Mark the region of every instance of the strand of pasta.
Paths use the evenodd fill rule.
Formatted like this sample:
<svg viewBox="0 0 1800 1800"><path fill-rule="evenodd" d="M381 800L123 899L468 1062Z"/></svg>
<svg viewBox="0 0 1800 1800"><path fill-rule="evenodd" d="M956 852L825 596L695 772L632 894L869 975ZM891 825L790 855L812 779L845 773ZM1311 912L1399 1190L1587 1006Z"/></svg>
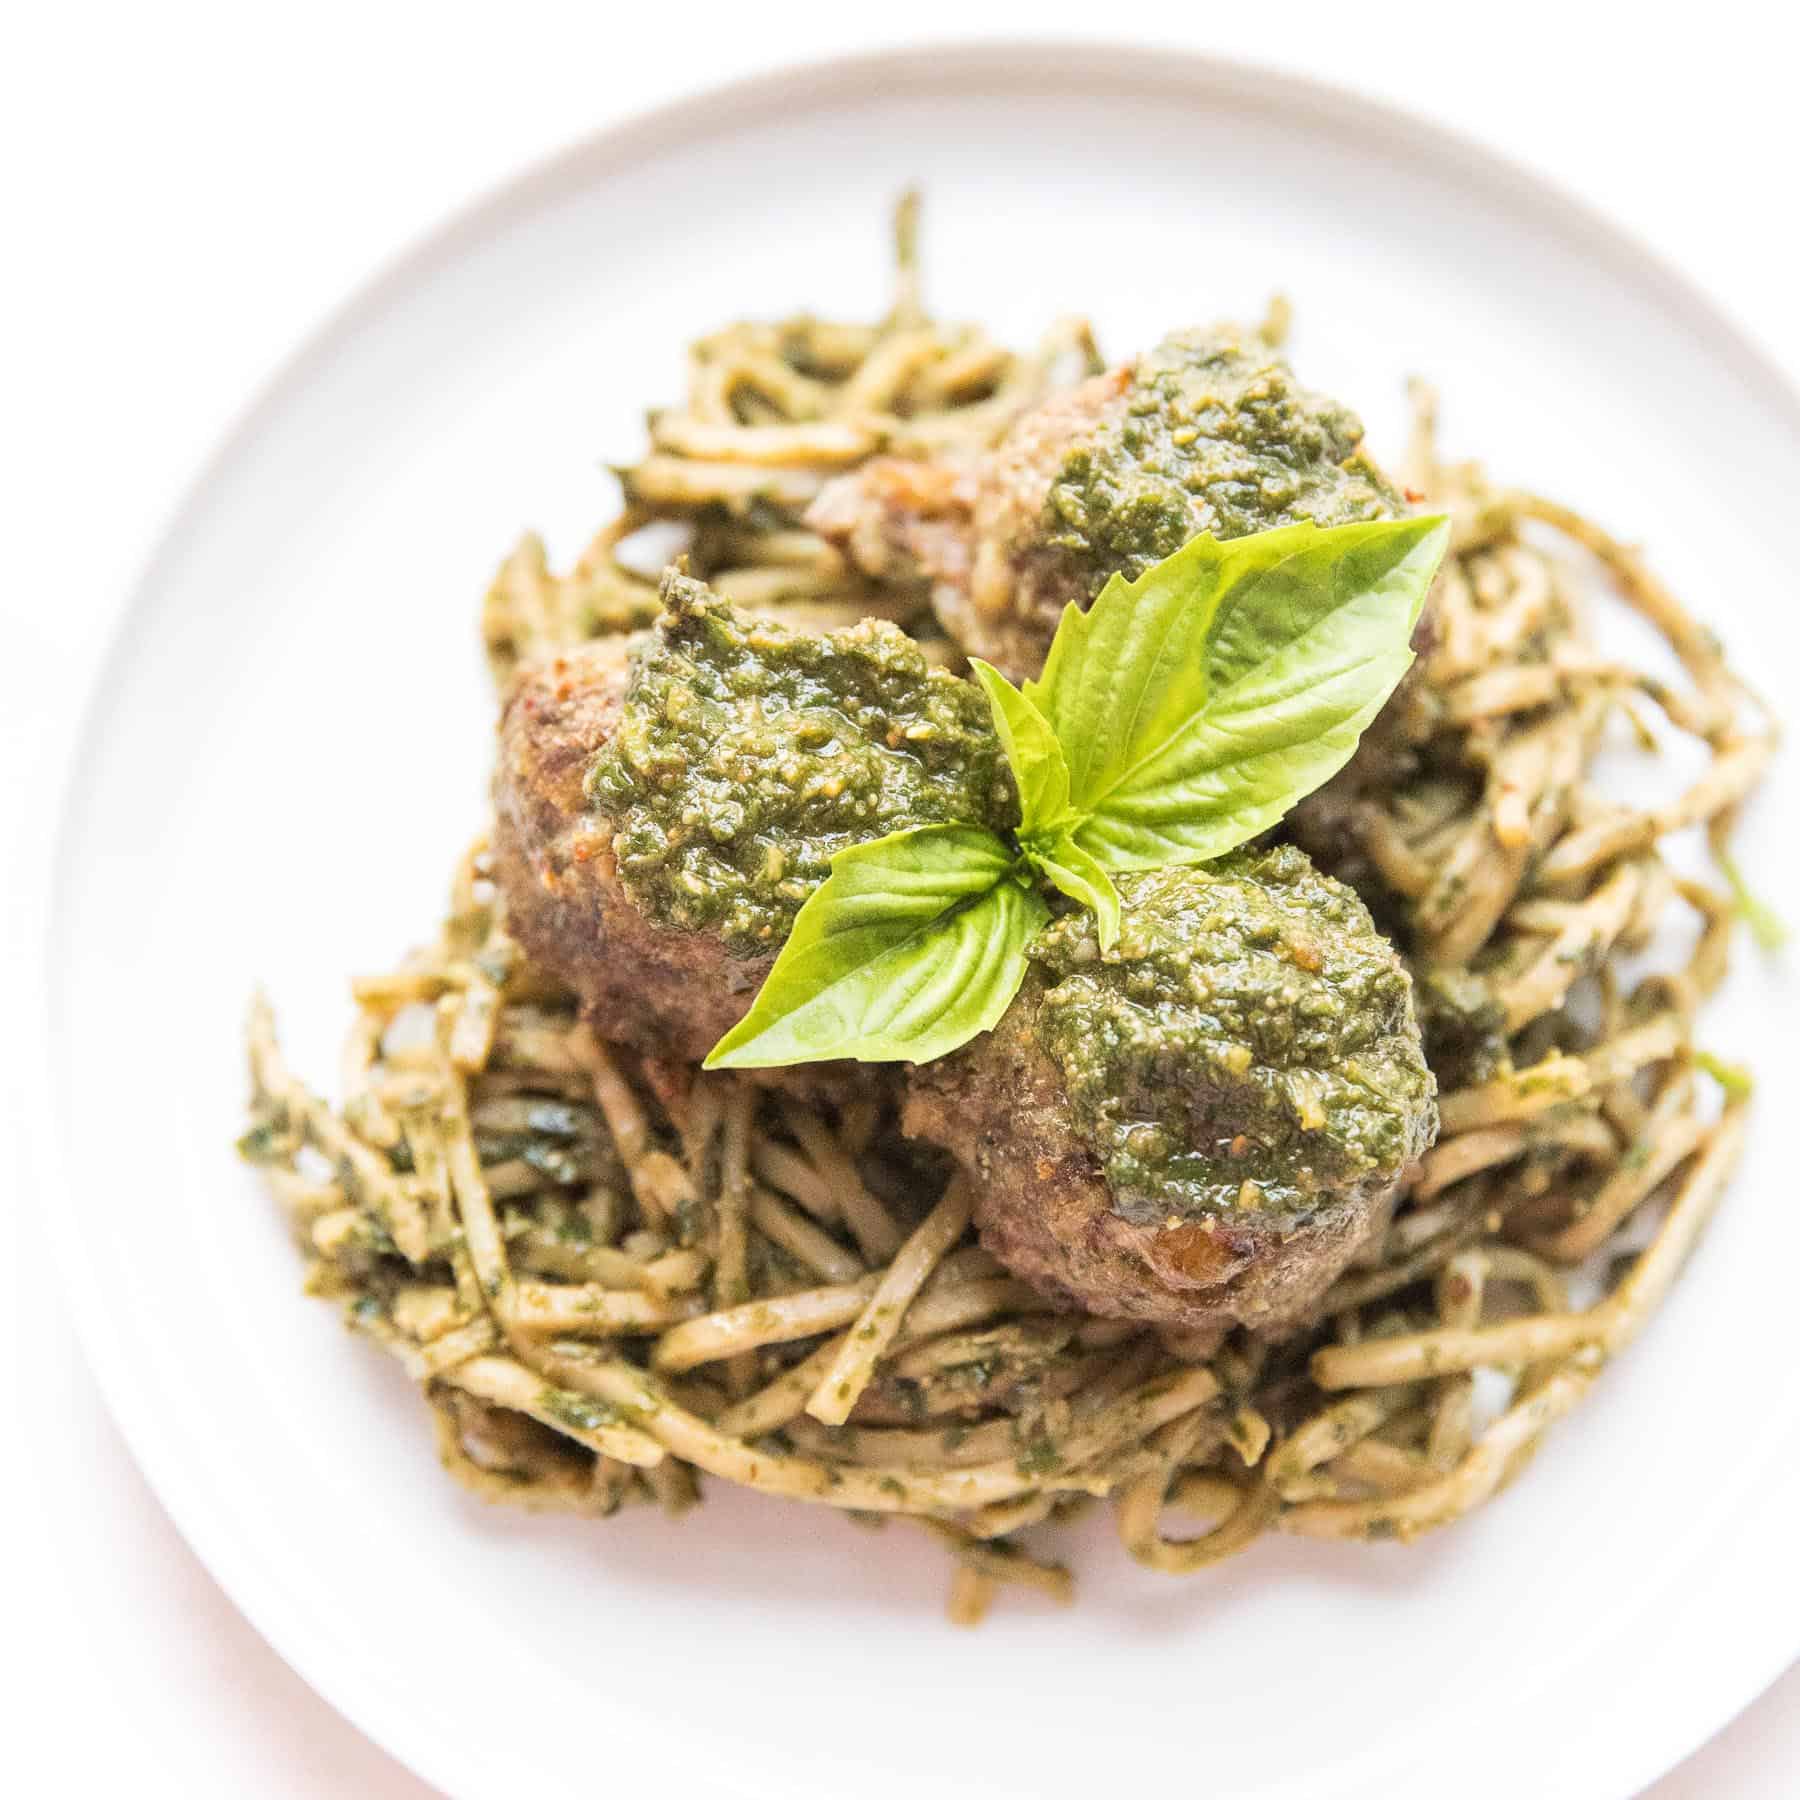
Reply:
<svg viewBox="0 0 1800 1800"><path fill-rule="evenodd" d="M957 1176L926 1219L896 1253L843 1344L832 1359L804 1410L826 1425L843 1425L867 1386L878 1363L899 1332L905 1313L934 1267L968 1228L972 1201L966 1181Z"/></svg>

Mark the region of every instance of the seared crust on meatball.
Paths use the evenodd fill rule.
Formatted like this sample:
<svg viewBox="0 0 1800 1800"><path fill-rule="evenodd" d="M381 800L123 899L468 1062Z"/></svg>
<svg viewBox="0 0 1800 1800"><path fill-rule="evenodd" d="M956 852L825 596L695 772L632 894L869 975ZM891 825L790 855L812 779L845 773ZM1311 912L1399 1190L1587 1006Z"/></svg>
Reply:
<svg viewBox="0 0 1800 1800"><path fill-rule="evenodd" d="M1409 976L1352 891L1319 873L1292 845L1236 853L1202 869L1170 869L1120 877L1121 927L1116 945L1102 952L1091 914L1067 913L1033 943L1027 982L997 1028L945 1060L909 1071L905 1128L950 1149L976 1178L975 1219L990 1250L1046 1293L1094 1312L1196 1328L1236 1322L1273 1330L1305 1313L1386 1215L1400 1180L1436 1132L1435 1088L1423 1054Z"/></svg>
<svg viewBox="0 0 1800 1800"><path fill-rule="evenodd" d="M876 456L826 484L805 515L808 527L838 544L857 567L874 579L899 583L929 581L960 589L967 584L972 548L972 505L977 469L967 461L924 462L893 456Z"/></svg>
<svg viewBox="0 0 1800 1800"><path fill-rule="evenodd" d="M1085 607L1097 590L1090 571L1074 563L1046 525L1048 503L1058 474L1077 447L1116 424L1126 409L1133 371L1123 366L1088 379L1066 393L1053 397L1020 419L994 453L983 461L972 483L971 523L974 547L967 583L942 580L934 589L934 606L942 625L955 638L1018 681L1038 674L1057 622L1068 603Z"/></svg>
<svg viewBox="0 0 1800 1800"><path fill-rule="evenodd" d="M1059 1069L1033 1033L1032 1020L1045 983L1035 974L998 1027L969 1051L911 1072L903 1115L906 1133L946 1147L977 1179L976 1221L983 1244L1012 1271L1053 1300L1093 1313L1193 1328L1238 1324L1274 1330L1303 1316L1392 1209L1392 1186L1352 1192L1296 1227L1276 1215L1236 1214L1203 1223L1132 1223L1119 1214L1093 1151L1072 1123Z"/></svg>
<svg viewBox="0 0 1800 1800"><path fill-rule="evenodd" d="M590 766L618 726L627 682L629 639L608 639L586 644L520 671L500 721L493 846L496 880L506 901L509 928L528 953L573 987L609 1037L653 1053L697 1062L743 1016L774 957L734 958L714 936L660 927L634 906L619 882L610 821L590 807L584 787Z"/></svg>
<svg viewBox="0 0 1800 1800"><path fill-rule="evenodd" d="M1052 483L1069 450L1122 409L1132 370L1124 366L1086 380L1022 415L988 455L938 464L879 456L829 483L807 513L806 524L838 545L857 567L877 580L929 580L935 612L946 630L964 649L989 659L1015 680L1038 674L1054 622L1070 599L1085 605L1090 595L1059 552L1043 544L1042 518Z"/></svg>

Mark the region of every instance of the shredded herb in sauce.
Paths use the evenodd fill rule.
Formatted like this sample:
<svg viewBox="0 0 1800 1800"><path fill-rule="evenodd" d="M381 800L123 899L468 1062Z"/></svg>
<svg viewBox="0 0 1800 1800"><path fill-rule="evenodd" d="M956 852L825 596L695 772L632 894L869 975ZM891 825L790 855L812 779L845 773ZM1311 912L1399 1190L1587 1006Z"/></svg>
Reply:
<svg viewBox="0 0 1800 1800"><path fill-rule="evenodd" d="M716 929L733 955L757 955L784 941L801 906L828 875L832 853L852 844L928 823L973 821L1006 830L1017 818L1013 785L983 697L974 687L930 666L917 645L892 625L873 620L822 636L798 632L745 615L689 577L671 573L664 583L664 615L636 653L620 726L590 771L588 790L595 806L613 819L619 873L634 902L659 922L684 930Z"/></svg>
<svg viewBox="0 0 1800 1800"><path fill-rule="evenodd" d="M1298 849L1284 846L1234 854L1210 865L1120 878L1124 906L1119 943L1103 956L1090 913L1070 913L1045 931L1029 951L1048 982L1039 1015L1046 1045L1061 1070L1072 1111L1105 1171L1118 1213L1137 1224L1242 1210L1307 1216L1346 1188L1388 1181L1427 1145L1435 1126L1435 1091L1413 1015L1410 978L1352 890L1318 872Z"/></svg>
<svg viewBox="0 0 1800 1800"><path fill-rule="evenodd" d="M1115 572L1133 579L1205 530L1224 540L1307 520L1329 525L1396 517L1406 510L1399 495L1361 450L1362 423L1349 408L1299 385L1286 362L1255 334L1218 326L1173 332L1139 362L1119 405L1067 452L1045 499L1046 542L1084 567L1090 596Z"/></svg>

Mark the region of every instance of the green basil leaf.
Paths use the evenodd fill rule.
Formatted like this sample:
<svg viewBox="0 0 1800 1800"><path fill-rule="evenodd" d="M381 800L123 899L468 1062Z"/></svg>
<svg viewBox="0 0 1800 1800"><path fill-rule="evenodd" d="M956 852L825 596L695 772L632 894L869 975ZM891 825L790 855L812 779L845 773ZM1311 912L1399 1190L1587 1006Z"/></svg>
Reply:
<svg viewBox="0 0 1800 1800"><path fill-rule="evenodd" d="M1028 862L1061 892L1096 914L1100 950L1109 951L1117 941L1120 919L1120 898L1105 868L1066 831L1042 845L1029 842L1024 846Z"/></svg>
<svg viewBox="0 0 1800 1800"><path fill-rule="evenodd" d="M997 732L1018 786L1021 811L1020 835L1059 831L1069 820L1070 778L1063 751L1050 724L1038 707L991 665L979 658L970 658L972 668L987 697Z"/></svg>
<svg viewBox="0 0 1800 1800"><path fill-rule="evenodd" d="M708 1054L706 1068L769 1067L840 1058L864 1061L930 1061L995 1025L1017 991L1026 970L1025 947L1049 916L1043 897L1014 878L1015 854L999 836L972 825L930 825L839 850L826 882L808 899L749 1013Z"/></svg>
<svg viewBox="0 0 1800 1800"><path fill-rule="evenodd" d="M1042 679L1023 690L1050 722L1068 764L1079 842L1110 870L1208 861L1263 831L1340 769L1411 662L1409 638L1449 538L1448 521L1436 517L1321 527L1309 522L1219 543L1209 535L1197 538L1132 583L1114 576L1085 614L1071 607L1060 624Z"/></svg>

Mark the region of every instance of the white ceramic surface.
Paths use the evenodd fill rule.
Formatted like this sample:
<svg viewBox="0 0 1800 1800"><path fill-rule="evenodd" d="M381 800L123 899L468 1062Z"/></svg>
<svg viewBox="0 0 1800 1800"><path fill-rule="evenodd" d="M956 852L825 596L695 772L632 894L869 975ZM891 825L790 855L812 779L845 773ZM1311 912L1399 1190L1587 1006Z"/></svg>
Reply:
<svg viewBox="0 0 1800 1800"><path fill-rule="evenodd" d="M1760 1064L1768 1102L1737 1192L1663 1317L1517 1488L1472 1524L1404 1551L1271 1543L1198 1583L1173 1585L1124 1564L1099 1527L1082 1542L1083 1605L1066 1616L1009 1604L977 1635L943 1627L939 1557L923 1541L721 1491L685 1526L633 1514L603 1527L487 1513L443 1481L417 1403L395 1371L295 1295L295 1260L271 1205L228 1155L242 1092L236 1030L252 982L270 985L301 1066L329 1077L349 970L378 968L430 927L457 845L480 824L489 716L473 609L496 556L531 522L567 557L611 500L596 463L637 445L641 412L679 381L681 345L725 312L877 311L886 295L883 213L898 185L925 183L932 302L1024 339L1056 311L1089 310L1112 346L1141 344L1174 319L1255 311L1274 287L1296 298L1302 372L1360 405L1378 450L1398 440L1403 375L1426 370L1445 388L1449 442L1640 537L1792 714L1794 631L1779 520L1800 476L1795 402L1693 296L1586 215L1451 139L1324 91L1177 56L958 53L897 57L751 85L600 138L499 196L409 258L327 328L254 411L202 480L144 582L94 698L56 876L48 1101L67 1262L84 1334L129 1438L186 1534L268 1637L343 1710L436 1782L466 1796L658 1779L678 1751L691 1782L749 1794L1082 1793L1129 1774L1248 1796L1439 1792L1449 1762L1461 1793L1627 1794L1710 1730L1800 1646L1788 1521L1800 1484L1795 1396L1742 1378L1746 1354L1785 1368L1786 1275L1800 1243L1773 1126L1793 1094L1779 977L1751 963L1713 1016L1713 1041ZM1786 774L1753 815L1749 860L1772 892L1795 888Z"/></svg>

